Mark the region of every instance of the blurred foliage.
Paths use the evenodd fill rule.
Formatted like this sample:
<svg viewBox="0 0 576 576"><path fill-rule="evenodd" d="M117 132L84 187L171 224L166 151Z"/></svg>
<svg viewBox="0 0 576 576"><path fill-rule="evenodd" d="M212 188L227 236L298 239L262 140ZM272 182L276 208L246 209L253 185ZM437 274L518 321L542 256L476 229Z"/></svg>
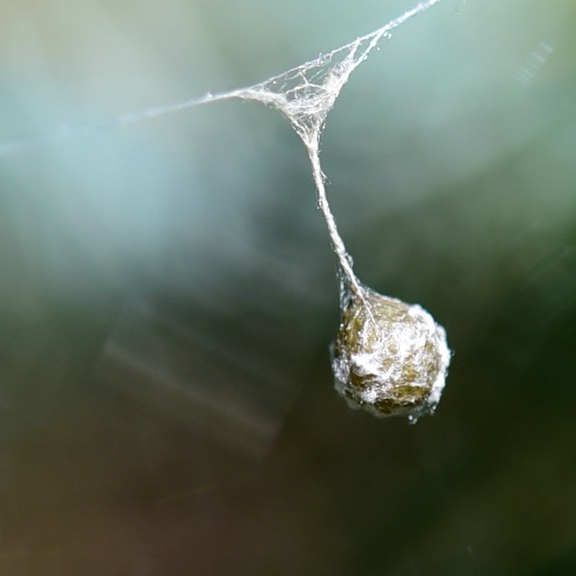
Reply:
<svg viewBox="0 0 576 576"><path fill-rule="evenodd" d="M303 148L287 123L272 111L248 103L226 102L0 159L0 573L8 575L137 574L252 575L568 575L576 572L575 348L576 292L576 71L574 67L576 6L570 1L446 1L398 30L350 79L328 120L321 153L333 208L361 279L379 291L425 306L445 326L455 354L444 397L435 416L413 425L350 411L332 390L327 348L339 323L334 265ZM404 0L355 3L186 0L119 2L6 0L0 9L0 142L26 138L152 106L253 84L372 30L412 6Z"/></svg>

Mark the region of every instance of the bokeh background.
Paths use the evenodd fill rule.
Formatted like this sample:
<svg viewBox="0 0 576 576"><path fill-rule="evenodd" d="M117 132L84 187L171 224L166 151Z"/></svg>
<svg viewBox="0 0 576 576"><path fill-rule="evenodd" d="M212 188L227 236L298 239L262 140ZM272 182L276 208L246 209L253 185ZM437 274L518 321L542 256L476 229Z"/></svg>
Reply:
<svg viewBox="0 0 576 576"><path fill-rule="evenodd" d="M446 1L402 27L352 75L328 120L321 153L333 209L361 280L378 291L424 305L446 327L454 356L444 397L436 414L411 427L405 420L380 420L349 410L333 391L328 351L339 317L334 265L303 146L280 114L255 104L228 101L0 158L0 572L1 576L134 575L355 575L362 576L571 575L576 573L576 205L576 5L568 0ZM145 0L141 1L4 0L0 8L0 142L11 142L192 97L252 85L373 30L412 6L410 1Z"/></svg>

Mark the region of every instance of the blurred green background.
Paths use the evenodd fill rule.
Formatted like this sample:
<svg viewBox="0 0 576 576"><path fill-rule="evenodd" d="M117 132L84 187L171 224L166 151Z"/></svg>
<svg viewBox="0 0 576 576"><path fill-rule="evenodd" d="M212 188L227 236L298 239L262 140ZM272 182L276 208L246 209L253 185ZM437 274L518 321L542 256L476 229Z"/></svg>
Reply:
<svg viewBox="0 0 576 576"><path fill-rule="evenodd" d="M254 103L225 102L0 158L0 575L359 575L571 575L576 573L576 135L576 6L572 1L446 1L403 26L353 74L328 118L321 151L331 203L361 280L378 291L424 305L446 328L454 356L444 397L436 414L410 427L405 420L380 420L349 410L333 391L328 350L339 320L333 257L319 211L304 148L283 117ZM5 0L0 8L0 143L31 137L153 106L252 85L375 29L413 6L409 1L200 0L132 1Z"/></svg>

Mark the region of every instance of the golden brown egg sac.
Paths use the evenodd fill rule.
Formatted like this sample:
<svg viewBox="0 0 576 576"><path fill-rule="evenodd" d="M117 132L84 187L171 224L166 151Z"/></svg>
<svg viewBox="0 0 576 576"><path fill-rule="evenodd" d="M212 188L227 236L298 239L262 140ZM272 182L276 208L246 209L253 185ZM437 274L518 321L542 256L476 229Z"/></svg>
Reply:
<svg viewBox="0 0 576 576"><path fill-rule="evenodd" d="M450 352L447 344L445 330L435 322L431 315L418 305L409 305L399 300L381 295L364 286L360 294L349 293L343 297L342 315L339 329L332 347L332 368L334 373L336 389L353 408L361 408L379 417L394 416L406 416L414 423L421 415L433 413L440 399L445 383L446 372L450 361Z"/></svg>

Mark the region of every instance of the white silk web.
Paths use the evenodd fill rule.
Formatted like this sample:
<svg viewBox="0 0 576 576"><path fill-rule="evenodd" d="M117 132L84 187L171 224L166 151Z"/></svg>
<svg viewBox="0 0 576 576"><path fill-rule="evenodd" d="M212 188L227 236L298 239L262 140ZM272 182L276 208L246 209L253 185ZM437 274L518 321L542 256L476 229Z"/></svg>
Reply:
<svg viewBox="0 0 576 576"><path fill-rule="evenodd" d="M209 93L202 97L164 106L153 107L143 111L128 113L120 117L60 130L38 138L0 144L0 157L75 138L85 137L102 130L124 127L128 125L179 112L195 107L224 100L239 99L255 101L275 109L286 117L306 147L312 166L313 177L317 191L319 206L325 218L332 246L338 259L340 270L355 293L361 294L360 286L352 270L351 261L346 251L327 201L319 156L321 135L326 119L340 92L352 73L367 57L383 38L389 38L392 30L436 4L441 0L427 0L418 4L400 16L374 31L319 57L255 85L219 94Z"/></svg>
<svg viewBox="0 0 576 576"><path fill-rule="evenodd" d="M433 411L440 397L449 357L443 329L419 306L409 306L377 294L360 283L353 270L351 259L346 250L327 200L324 175L320 164L320 141L326 119L340 93L350 76L382 39L388 39L395 28L441 1L426 0L374 31L315 59L252 86L218 94L207 94L200 98L126 114L117 118L58 131L43 137L0 145L0 156L24 152L36 147L90 135L101 130L121 127L223 100L238 99L258 102L279 111L289 122L304 144L310 160L319 205L327 226L331 244L337 259L341 291L342 322L334 353L333 367L336 377L336 389L355 407L362 407L377 415L407 414L413 421L420 414ZM404 390L406 386L425 391L411 399L399 398L395 388ZM421 340L418 349L425 347L427 351L419 356L414 351L415 337ZM391 363L395 361L398 375L391 380L388 374ZM390 343L395 326L400 340ZM356 386L361 379L364 392L360 396ZM391 351L400 350L398 358L390 358ZM354 330L345 323L353 318ZM355 330L358 334L356 341L351 335ZM398 313L398 303L405 307Z"/></svg>

